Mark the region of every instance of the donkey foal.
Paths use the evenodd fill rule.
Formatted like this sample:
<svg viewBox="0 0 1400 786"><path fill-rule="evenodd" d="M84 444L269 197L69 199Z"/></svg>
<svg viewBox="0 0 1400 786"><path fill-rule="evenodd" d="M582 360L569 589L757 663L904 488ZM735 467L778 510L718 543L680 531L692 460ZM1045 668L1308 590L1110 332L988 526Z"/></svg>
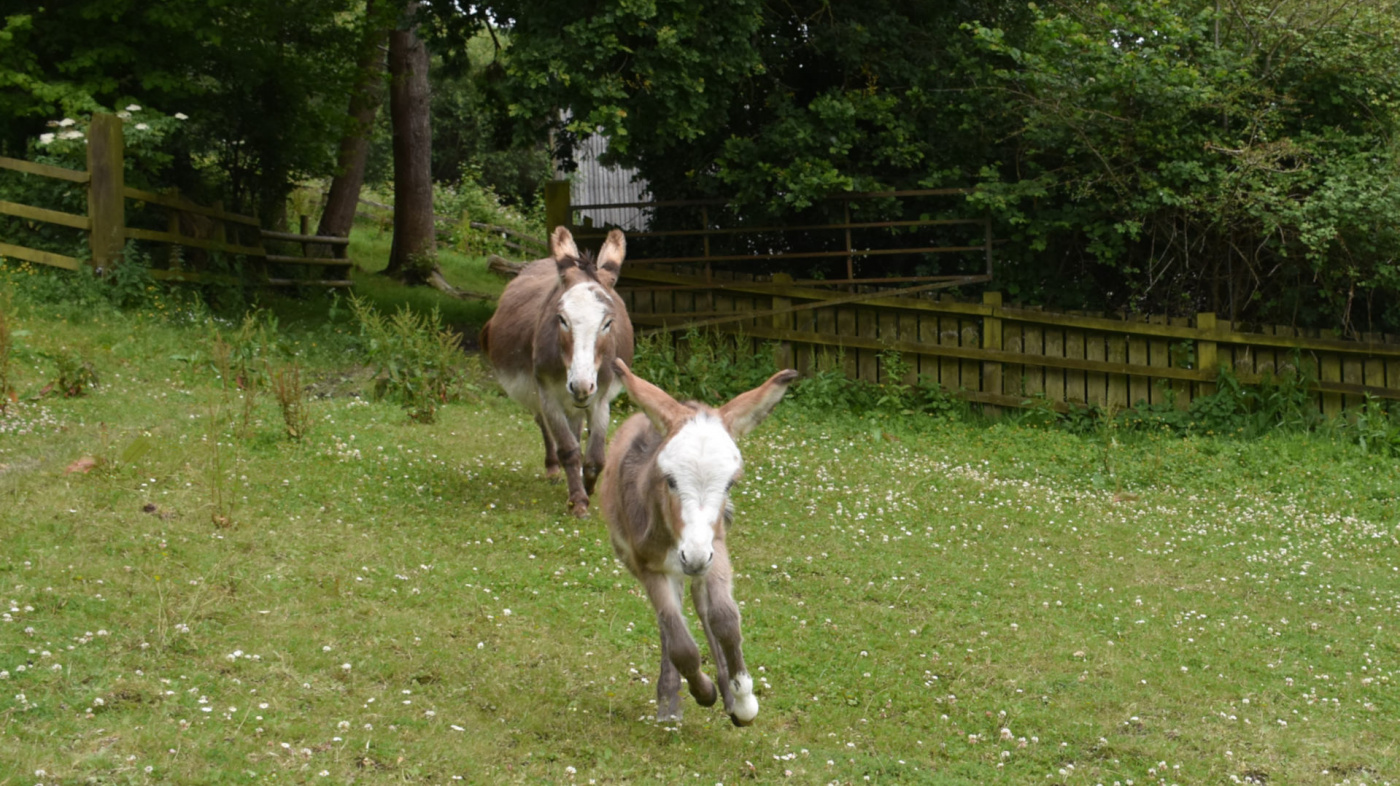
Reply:
<svg viewBox="0 0 1400 786"><path fill-rule="evenodd" d="M738 396L717 410L697 403L682 404L652 384L635 376L621 359L612 364L631 398L645 412L629 418L617 431L600 480L599 498L616 554L643 585L656 612L662 646L661 669L657 685L657 720L680 718L679 679L685 676L691 694L702 707L715 704L717 687L700 669L700 652L682 613L684 578L691 577L691 595L716 667L719 697L735 726L750 725L759 711L741 649L740 613L732 597L731 568L724 534L734 515L729 493L743 466L735 439L744 436L769 415L798 373L793 370L780 371L759 387Z"/></svg>

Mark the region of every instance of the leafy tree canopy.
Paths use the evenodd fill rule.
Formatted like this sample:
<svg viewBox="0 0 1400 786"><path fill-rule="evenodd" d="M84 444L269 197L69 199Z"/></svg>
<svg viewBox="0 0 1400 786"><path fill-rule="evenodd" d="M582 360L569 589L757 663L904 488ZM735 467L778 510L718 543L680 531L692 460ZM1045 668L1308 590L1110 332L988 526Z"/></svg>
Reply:
<svg viewBox="0 0 1400 786"><path fill-rule="evenodd" d="M618 162L638 166L656 197L721 196L735 199L748 214L792 214L833 193L915 187L976 186L971 207L991 212L1005 238L997 285L1028 299L1076 308L1123 308L1182 313L1214 308L1224 316L1363 330L1400 327L1400 253L1397 124L1400 120L1400 19L1395 3L1348 0L1129 0L1113 3L1054 0L1042 5L996 0L876 0L842 4L815 0L619 0L612 2L502 0L473 8L476 18L443 15L438 32L449 39L459 25L490 22L510 31L513 51L506 67L510 113L537 130L552 125L563 150L581 133L604 132Z"/></svg>
<svg viewBox="0 0 1400 786"><path fill-rule="evenodd" d="M345 101L354 74L356 26L364 23L363 5L352 0L253 0L231 3L220 0L103 0L35 5L21 0L0 0L0 151L16 156L55 118L99 110L118 111L132 102L168 115L179 113L189 118L181 134L172 139L166 181L197 195L210 181L242 208L277 207L293 178L324 174L333 166L335 145L346 122Z"/></svg>

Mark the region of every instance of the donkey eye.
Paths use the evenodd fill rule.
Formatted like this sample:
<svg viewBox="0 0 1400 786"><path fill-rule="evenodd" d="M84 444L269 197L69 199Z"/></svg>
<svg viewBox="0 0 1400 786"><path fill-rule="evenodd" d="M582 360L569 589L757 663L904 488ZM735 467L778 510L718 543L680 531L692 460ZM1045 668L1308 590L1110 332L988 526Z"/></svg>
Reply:
<svg viewBox="0 0 1400 786"><path fill-rule="evenodd" d="M607 320L602 327L602 332L607 333L605 332L609 331L613 324L613 320Z"/></svg>
<svg viewBox="0 0 1400 786"><path fill-rule="evenodd" d="M668 487L673 491L677 490L678 486L676 481L674 477L668 475L665 479Z"/></svg>
<svg viewBox="0 0 1400 786"><path fill-rule="evenodd" d="M569 325L567 319L561 314L558 318L560 326L565 330L569 330Z"/></svg>

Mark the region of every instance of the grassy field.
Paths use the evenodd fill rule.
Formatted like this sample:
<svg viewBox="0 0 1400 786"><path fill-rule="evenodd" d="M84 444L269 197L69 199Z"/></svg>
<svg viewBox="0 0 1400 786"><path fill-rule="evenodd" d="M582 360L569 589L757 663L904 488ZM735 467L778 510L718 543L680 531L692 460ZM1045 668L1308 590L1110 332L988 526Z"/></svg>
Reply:
<svg viewBox="0 0 1400 786"><path fill-rule="evenodd" d="M81 397L22 398L0 417L0 784L483 783L642 783L1399 784L1400 465L1322 437L1283 434L1254 442L1116 433L1108 428L1086 437L1023 426L828 412L787 401L747 442L731 540L749 664L759 682L761 710L754 727L734 729L721 711L688 704L681 723L651 721L659 645L650 607L611 553L601 520L567 517L563 490L544 481L536 426L482 378L433 425L412 424L394 403L369 401L362 352L343 323L291 322L280 352L304 365L312 427L302 441L289 440L275 401L224 387L212 364L215 321L183 325L158 313L18 304L8 308L17 389L36 395L68 356L90 361L101 383Z"/></svg>

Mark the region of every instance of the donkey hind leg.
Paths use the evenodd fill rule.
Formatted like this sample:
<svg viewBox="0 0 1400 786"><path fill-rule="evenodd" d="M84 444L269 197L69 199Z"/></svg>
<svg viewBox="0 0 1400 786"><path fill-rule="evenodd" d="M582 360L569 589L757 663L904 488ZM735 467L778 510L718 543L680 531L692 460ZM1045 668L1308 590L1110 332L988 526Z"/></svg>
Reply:
<svg viewBox="0 0 1400 786"><path fill-rule="evenodd" d="M711 638L712 650L717 640L727 672L721 675L726 702L725 706L735 726L746 726L752 723L758 713L759 705L753 691L753 681L746 668L742 651L741 616L732 596L731 571L726 544L716 541L713 560L704 580L708 614L704 615L706 635ZM721 656L716 654L716 661L720 662Z"/></svg>
<svg viewBox="0 0 1400 786"><path fill-rule="evenodd" d="M535 415L535 421L541 432L545 449L545 460L546 476L551 483L558 483L561 479L561 468L556 444L541 415Z"/></svg>
<svg viewBox="0 0 1400 786"><path fill-rule="evenodd" d="M667 663L671 664L673 670L686 679L691 694L701 706L712 706L718 698L717 686L701 671L699 648L688 630L679 604L680 580L661 574L649 573L642 579L656 613L664 661L661 674L662 681L668 677ZM658 719L663 708L661 704L662 686L658 684ZM678 684L673 692L678 693Z"/></svg>
<svg viewBox="0 0 1400 786"><path fill-rule="evenodd" d="M586 492L591 496L594 492L596 481L601 472L605 462L605 446L610 417L610 407L605 397L601 396L589 410L587 419L588 437L583 463L583 479Z"/></svg>

